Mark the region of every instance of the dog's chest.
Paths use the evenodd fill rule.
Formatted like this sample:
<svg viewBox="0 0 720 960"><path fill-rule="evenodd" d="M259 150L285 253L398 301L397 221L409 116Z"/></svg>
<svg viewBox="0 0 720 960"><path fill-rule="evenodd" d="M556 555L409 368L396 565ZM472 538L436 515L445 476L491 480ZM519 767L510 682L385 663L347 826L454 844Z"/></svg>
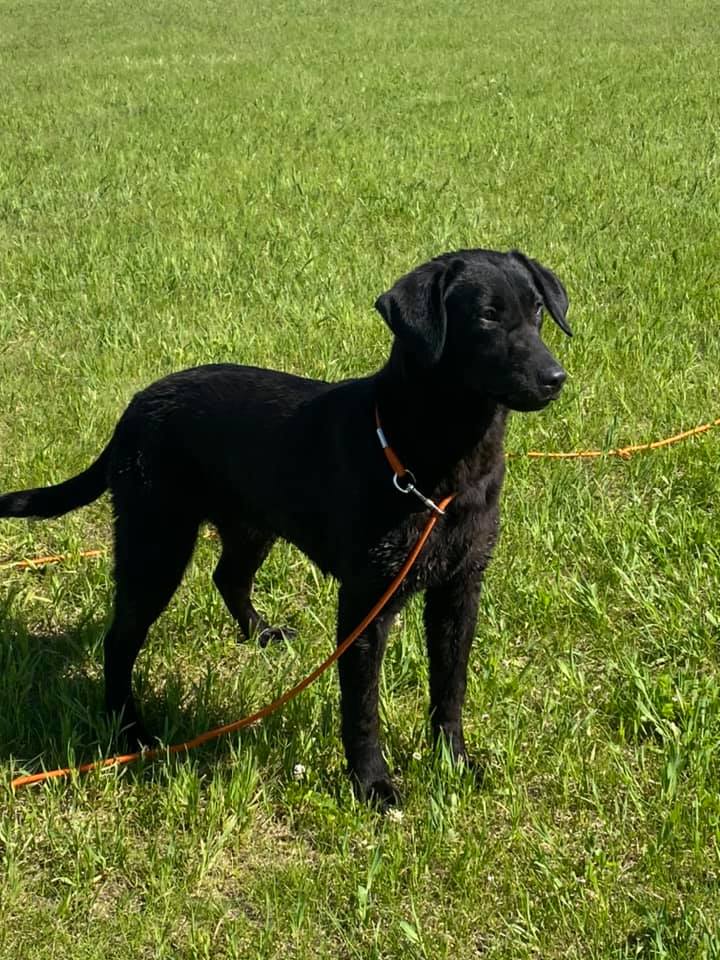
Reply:
<svg viewBox="0 0 720 960"><path fill-rule="evenodd" d="M499 513L496 502L489 504L472 495L457 497L449 507L445 516L439 519L413 568L408 575L405 588L411 591L421 590L447 582L466 568L484 569L489 562L499 533ZM369 558L373 570L385 579L396 575L417 541L428 519L428 514L413 514L408 520L385 535L371 548Z"/></svg>

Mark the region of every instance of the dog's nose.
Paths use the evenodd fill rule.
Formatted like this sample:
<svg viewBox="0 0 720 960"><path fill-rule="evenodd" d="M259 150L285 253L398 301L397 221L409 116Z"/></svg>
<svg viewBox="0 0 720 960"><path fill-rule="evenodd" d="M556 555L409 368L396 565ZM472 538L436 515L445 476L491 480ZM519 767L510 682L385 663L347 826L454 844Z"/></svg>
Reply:
<svg viewBox="0 0 720 960"><path fill-rule="evenodd" d="M559 365L547 369L541 373L540 378L542 385L549 388L554 391L559 391L567 379L566 371Z"/></svg>

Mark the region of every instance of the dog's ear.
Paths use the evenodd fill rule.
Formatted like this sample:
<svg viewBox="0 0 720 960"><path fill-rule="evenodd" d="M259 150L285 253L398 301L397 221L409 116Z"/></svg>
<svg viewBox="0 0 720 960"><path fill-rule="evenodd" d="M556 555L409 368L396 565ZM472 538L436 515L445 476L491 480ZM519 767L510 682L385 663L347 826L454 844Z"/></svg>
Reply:
<svg viewBox="0 0 720 960"><path fill-rule="evenodd" d="M391 289L379 296L375 303L375 307L398 339L425 366L431 366L439 360L445 343L447 323L445 296L450 283L464 267L464 262L458 257L448 261L433 260L415 269L398 280Z"/></svg>
<svg viewBox="0 0 720 960"><path fill-rule="evenodd" d="M568 305L568 298L564 286L554 273L536 261L526 256L519 251L513 250L510 255L521 262L530 273L540 293L546 308L553 319L566 335L572 336L572 331L566 320Z"/></svg>

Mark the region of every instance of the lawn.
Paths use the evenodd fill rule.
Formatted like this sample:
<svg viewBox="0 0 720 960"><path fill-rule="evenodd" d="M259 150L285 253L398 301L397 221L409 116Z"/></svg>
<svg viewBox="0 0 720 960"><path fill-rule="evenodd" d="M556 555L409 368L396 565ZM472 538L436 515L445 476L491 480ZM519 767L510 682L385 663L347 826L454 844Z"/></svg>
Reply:
<svg viewBox="0 0 720 960"><path fill-rule="evenodd" d="M467 739L486 770L481 783L429 749L421 602L409 606L393 633L385 662L382 715L387 751L405 799L399 815L383 818L355 802L343 772L336 677L330 674L265 724L190 755L11 793L14 774L94 759L110 747L102 711L101 646L111 607L108 500L53 522L0 521L0 562L61 551L68 562L38 570L0 569L0 958L166 958L720 958L720 429L659 452L587 462L527 460L527 450L605 449L662 437L720 416L720 28L710 0L594 4L555 0L524 3L285 2L0 0L0 491L58 481L84 468L101 449L134 391L169 371L204 362L238 361L333 379L371 372L387 355L391 337L371 304L399 275L438 252L469 246L519 247L557 271L570 291L572 342L548 325L546 339L571 374L562 399L546 412L512 417L501 542L486 580L468 690ZM258 578L257 603L269 618L299 630L288 648L243 646L210 580L218 545L204 537L182 586L139 660L135 681L149 721L169 744L255 709L306 673L333 647L336 590L294 548L278 545ZM83 560L78 552L98 546L103 557Z"/></svg>

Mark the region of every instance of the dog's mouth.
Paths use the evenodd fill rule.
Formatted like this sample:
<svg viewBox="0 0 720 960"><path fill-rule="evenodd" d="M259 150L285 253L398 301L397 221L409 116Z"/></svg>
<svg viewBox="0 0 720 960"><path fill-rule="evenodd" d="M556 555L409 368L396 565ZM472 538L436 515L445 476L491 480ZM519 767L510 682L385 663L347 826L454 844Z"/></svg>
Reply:
<svg viewBox="0 0 720 960"><path fill-rule="evenodd" d="M504 405L513 410L520 412L530 412L542 410L559 397L562 388L556 389L545 389L540 392L526 393L507 395L503 400Z"/></svg>
<svg viewBox="0 0 720 960"><path fill-rule="evenodd" d="M562 386L555 388L547 388L543 391L544 393L543 402L544 406L545 406L554 401L559 397L562 391Z"/></svg>

